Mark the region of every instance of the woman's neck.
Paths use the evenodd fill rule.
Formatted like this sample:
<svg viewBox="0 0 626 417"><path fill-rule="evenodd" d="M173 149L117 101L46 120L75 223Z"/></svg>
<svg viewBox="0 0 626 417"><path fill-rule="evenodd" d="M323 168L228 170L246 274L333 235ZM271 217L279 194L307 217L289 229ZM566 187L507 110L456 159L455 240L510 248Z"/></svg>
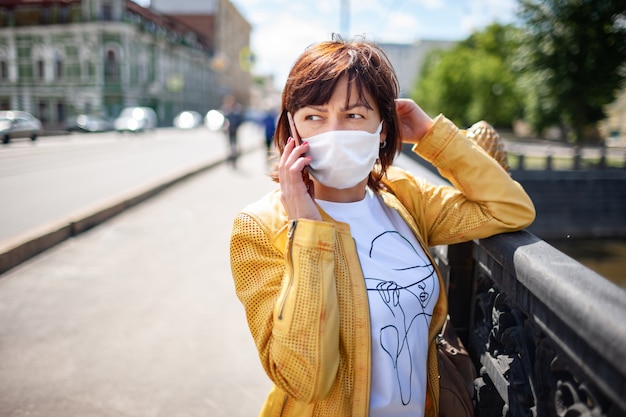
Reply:
<svg viewBox="0 0 626 417"><path fill-rule="evenodd" d="M314 179L312 178L314 184L315 198L326 201L342 203L347 203L360 201L365 197L365 193L367 182L367 178L353 187L345 189L337 189L324 186Z"/></svg>

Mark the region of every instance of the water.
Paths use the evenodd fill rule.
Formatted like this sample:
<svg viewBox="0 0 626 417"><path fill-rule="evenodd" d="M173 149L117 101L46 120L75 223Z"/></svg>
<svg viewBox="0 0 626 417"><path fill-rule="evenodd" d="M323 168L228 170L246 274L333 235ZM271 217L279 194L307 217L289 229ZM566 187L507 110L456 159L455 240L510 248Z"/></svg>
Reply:
<svg viewBox="0 0 626 417"><path fill-rule="evenodd" d="M548 243L567 255L613 282L617 285L626 290L626 238L617 238L613 239L572 239L552 241L548 241Z"/></svg>

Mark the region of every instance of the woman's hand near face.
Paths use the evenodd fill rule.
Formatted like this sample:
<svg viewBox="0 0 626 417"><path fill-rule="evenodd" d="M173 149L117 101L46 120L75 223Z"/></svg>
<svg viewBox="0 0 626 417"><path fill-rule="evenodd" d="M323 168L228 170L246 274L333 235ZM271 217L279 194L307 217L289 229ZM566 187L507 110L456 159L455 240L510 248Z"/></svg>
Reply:
<svg viewBox="0 0 626 417"><path fill-rule="evenodd" d="M396 99L396 107L399 118L399 126L402 138L404 143L410 143L415 144L419 142L431 127L434 121L411 99Z"/></svg>
<svg viewBox="0 0 626 417"><path fill-rule="evenodd" d="M290 138L285 147L280 159L278 172L281 191L281 200L289 219L292 220L303 218L314 220L320 220L322 219L316 204L313 199L313 184L307 174L303 172L310 162L310 157L304 155L307 149L307 142L298 146L295 139Z"/></svg>

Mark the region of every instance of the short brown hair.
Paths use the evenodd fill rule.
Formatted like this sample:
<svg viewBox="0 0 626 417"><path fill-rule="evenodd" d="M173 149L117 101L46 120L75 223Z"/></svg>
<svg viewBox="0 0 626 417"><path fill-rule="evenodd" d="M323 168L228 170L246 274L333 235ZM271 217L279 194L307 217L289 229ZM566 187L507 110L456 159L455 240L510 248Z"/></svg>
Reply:
<svg viewBox="0 0 626 417"><path fill-rule="evenodd" d="M354 85L360 98L365 102L364 91L368 92L375 101L386 130L386 144L379 152L381 171L369 176L368 184L374 189L378 188L382 177L401 149L402 143L398 126L398 119L395 102L399 92L399 86L396 74L387 56L378 45L361 39L347 42L334 34L331 41L317 43L308 47L295 62L290 72L283 91L281 109L274 138L274 144L281 155L290 134L287 112L294 114L297 110L310 105L321 105L329 102L337 82L346 74L348 78L348 88ZM274 180L279 181L276 169L271 175ZM349 89L346 101L350 95Z"/></svg>

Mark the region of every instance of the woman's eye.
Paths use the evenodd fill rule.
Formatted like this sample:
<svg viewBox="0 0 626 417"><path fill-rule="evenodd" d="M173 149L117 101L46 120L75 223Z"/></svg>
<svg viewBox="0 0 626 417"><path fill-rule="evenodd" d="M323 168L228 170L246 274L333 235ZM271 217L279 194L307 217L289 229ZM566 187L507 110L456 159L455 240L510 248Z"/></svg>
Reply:
<svg viewBox="0 0 626 417"><path fill-rule="evenodd" d="M349 115L348 113L348 118L355 119L363 118L363 115L356 113L350 113Z"/></svg>
<svg viewBox="0 0 626 417"><path fill-rule="evenodd" d="M309 120L314 121L321 120L321 117L317 115L307 115L306 117L305 115L305 120Z"/></svg>

